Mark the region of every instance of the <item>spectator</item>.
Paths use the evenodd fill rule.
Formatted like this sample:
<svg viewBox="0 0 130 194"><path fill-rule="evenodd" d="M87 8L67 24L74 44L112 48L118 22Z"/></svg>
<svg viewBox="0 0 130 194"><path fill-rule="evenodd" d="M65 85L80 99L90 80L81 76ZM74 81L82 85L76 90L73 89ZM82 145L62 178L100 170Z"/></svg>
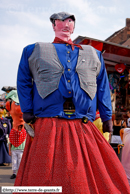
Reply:
<svg viewBox="0 0 130 194"><path fill-rule="evenodd" d="M23 125L19 125L17 130L15 129L11 129L11 132L9 138L10 143L9 144L9 153L10 157L12 154L12 169L13 173L10 178L11 179L17 178L16 177L17 172L19 168L19 167L22 157L25 145L26 139L26 132L24 128L23 129Z"/></svg>
<svg viewBox="0 0 130 194"><path fill-rule="evenodd" d="M125 128L126 127L126 123L123 119L123 117L121 113L117 112L115 115L115 120L113 122L113 134L111 139L111 143L122 144L121 138L120 135L120 130L121 128Z"/></svg>
<svg viewBox="0 0 130 194"><path fill-rule="evenodd" d="M9 151L10 157L12 154L12 169L13 173L10 178L11 179L12 179L16 178L16 174L20 164L23 153L24 147L25 147L26 137L26 132L24 128L24 122L22 116L21 108L20 107L18 98L16 89L11 91L11 93L10 91L6 97L7 101L6 104L6 108L10 113L12 115L13 123L13 127L11 130L9 137Z"/></svg>
<svg viewBox="0 0 130 194"><path fill-rule="evenodd" d="M4 163L9 163L7 164L11 163L11 156L10 158L7 144L7 139L11 129L11 125L8 119L3 117L2 118L3 113L3 109L0 108L0 165L4 165Z"/></svg>
<svg viewBox="0 0 130 194"><path fill-rule="evenodd" d="M127 118L128 116L127 121L127 127L130 127L130 110L128 110L127 113Z"/></svg>
<svg viewBox="0 0 130 194"><path fill-rule="evenodd" d="M12 129L13 121L12 116L11 116L9 111L6 112L6 117L4 118L6 118L10 121L11 125L11 129Z"/></svg>
<svg viewBox="0 0 130 194"><path fill-rule="evenodd" d="M125 170L129 184L130 186L130 128L122 128L120 131L120 135L123 143L124 145L123 149L122 150L121 162Z"/></svg>

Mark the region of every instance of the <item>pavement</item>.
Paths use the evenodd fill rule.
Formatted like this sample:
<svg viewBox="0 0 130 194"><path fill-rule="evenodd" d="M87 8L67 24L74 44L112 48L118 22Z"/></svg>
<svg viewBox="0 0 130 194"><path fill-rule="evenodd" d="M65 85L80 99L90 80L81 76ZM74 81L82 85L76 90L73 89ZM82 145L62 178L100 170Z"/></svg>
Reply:
<svg viewBox="0 0 130 194"><path fill-rule="evenodd" d="M5 164L5 166L0 166L0 194L3 194L1 190L1 187L3 186L7 187L5 186L14 186L15 179L10 179L10 177L13 173L12 172L12 164ZM6 194L5 192L4 194ZM10 194L9 192L8 194Z"/></svg>

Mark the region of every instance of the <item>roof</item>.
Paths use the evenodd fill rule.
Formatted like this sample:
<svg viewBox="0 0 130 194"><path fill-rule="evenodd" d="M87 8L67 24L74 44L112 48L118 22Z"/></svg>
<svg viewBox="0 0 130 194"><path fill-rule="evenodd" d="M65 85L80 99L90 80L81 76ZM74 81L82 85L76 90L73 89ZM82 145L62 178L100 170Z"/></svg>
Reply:
<svg viewBox="0 0 130 194"><path fill-rule="evenodd" d="M97 49L98 50L102 51L103 59L104 57L105 64L113 65L114 66L118 63L123 63L128 65L129 67L130 65L130 48L125 46L121 45L106 41L102 41L102 40L95 39L88 37L78 36L73 42L76 44L90 45Z"/></svg>
<svg viewBox="0 0 130 194"><path fill-rule="evenodd" d="M108 41L115 36L119 35L121 33L125 30L125 27L117 31L107 38L105 41Z"/></svg>
<svg viewBox="0 0 130 194"><path fill-rule="evenodd" d="M130 38L128 39L126 40L128 41L126 41L121 45L125 46L130 47Z"/></svg>

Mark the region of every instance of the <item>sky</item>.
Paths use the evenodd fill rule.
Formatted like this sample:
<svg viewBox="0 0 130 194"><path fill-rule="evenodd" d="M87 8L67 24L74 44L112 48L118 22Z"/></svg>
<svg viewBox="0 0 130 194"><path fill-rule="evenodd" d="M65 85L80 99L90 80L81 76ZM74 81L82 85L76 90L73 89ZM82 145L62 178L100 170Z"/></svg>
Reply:
<svg viewBox="0 0 130 194"><path fill-rule="evenodd" d="M16 86L17 81L17 72L22 52L24 47L30 44L38 42L52 42L54 38L54 32L49 18L53 13L57 13L63 11L70 13L75 15L76 19L75 30L71 37L73 40L79 36L85 36L96 39L104 40L110 36L115 32L126 26L126 18L130 18L130 0L93 0L54 0L0 0L0 94L5 93L1 90L3 86Z"/></svg>

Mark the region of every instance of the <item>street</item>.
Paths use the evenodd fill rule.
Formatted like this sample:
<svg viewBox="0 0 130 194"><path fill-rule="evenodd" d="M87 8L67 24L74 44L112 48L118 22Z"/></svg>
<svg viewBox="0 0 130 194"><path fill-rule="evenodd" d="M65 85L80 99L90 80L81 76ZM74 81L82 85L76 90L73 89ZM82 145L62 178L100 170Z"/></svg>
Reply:
<svg viewBox="0 0 130 194"><path fill-rule="evenodd" d="M10 164L8 165L7 163L6 166L0 166L0 194L3 193L1 191L1 187L4 186L14 186L15 179L10 179L10 177L12 174L12 165Z"/></svg>

